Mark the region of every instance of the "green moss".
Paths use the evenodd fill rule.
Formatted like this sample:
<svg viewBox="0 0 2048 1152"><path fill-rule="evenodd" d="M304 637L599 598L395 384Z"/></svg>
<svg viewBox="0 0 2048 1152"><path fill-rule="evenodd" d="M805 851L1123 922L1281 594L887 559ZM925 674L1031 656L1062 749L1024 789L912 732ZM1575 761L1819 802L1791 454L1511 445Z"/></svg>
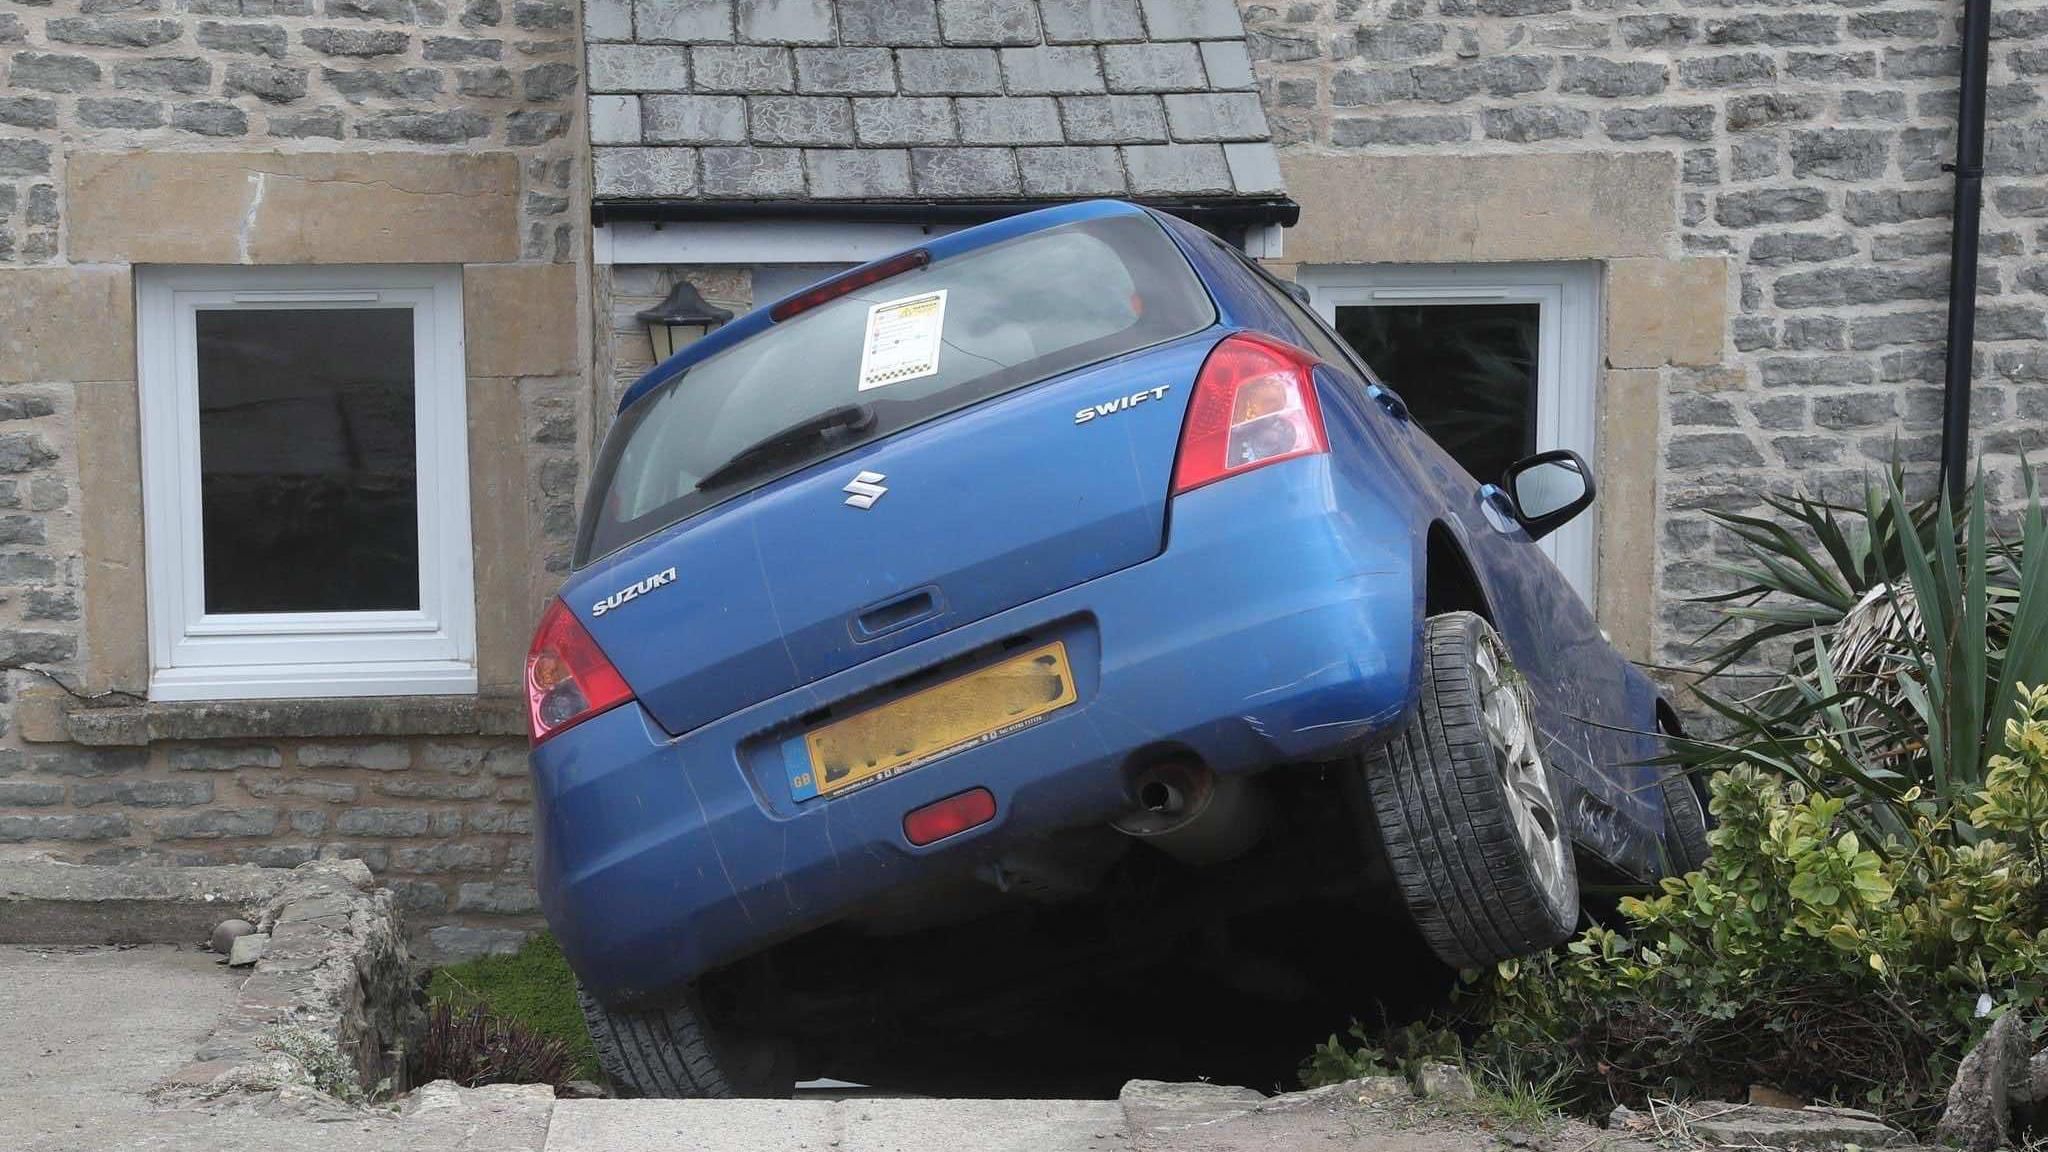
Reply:
<svg viewBox="0 0 2048 1152"><path fill-rule="evenodd" d="M462 1008L479 1006L492 1015L523 1024L534 1031L566 1042L577 1062L576 1077L596 1080L600 1073L576 995L576 981L552 935L543 933L534 937L514 955L489 956L434 970L429 986L429 1000Z"/></svg>

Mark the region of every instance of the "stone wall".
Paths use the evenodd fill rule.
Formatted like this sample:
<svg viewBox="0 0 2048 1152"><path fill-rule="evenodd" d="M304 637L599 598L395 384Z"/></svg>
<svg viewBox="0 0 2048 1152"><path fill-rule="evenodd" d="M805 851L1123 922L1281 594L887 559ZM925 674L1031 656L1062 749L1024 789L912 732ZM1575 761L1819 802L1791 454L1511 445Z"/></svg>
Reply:
<svg viewBox="0 0 2048 1152"><path fill-rule="evenodd" d="M1678 356L1652 361L1661 408L1655 532L1639 542L1656 553L1656 653L1677 661L1710 617L1682 598L1724 585L1700 559L1730 543L1712 531L1705 509L1751 507L1762 490L1847 491L1900 452L1925 491L1938 455L1951 179L1940 167L1953 156L1960 5L1838 0L1786 9L1760 0L1304 0L1290 4L1242 3L1259 85L1295 196L1304 194L1297 172L1325 158L1372 155L1386 172L1451 157L1522 156L1582 167L1556 185L1501 188L1452 179L1440 244L1401 258L1444 261L1527 257L1473 255L1498 238L1510 247L1547 226L1535 208L1510 219L1481 200L1600 200L1602 163L1615 154L1663 153L1678 167L1672 257L1727 258L1732 271L1723 363L1697 364ZM2048 445L2048 125L2041 92L2048 72L2048 6L1999 5L1992 43L1974 441L2000 494L2017 491L2018 453ZM1351 185L1341 209L1351 228L1370 229L1379 208L1374 184ZM1339 213L1306 198L1304 219L1288 241L1290 257ZM1609 318L1633 298L1608 269ZM1514 237L1488 234L1497 221L1512 223ZM1592 251L1545 258L1598 258Z"/></svg>
<svg viewBox="0 0 2048 1152"><path fill-rule="evenodd" d="M565 0L467 0L457 12L436 0L21 0L0 18L0 89L0 263L49 263L65 259L62 182L67 154L83 150L257 148L288 151L407 147L507 148L520 152L524 249L528 258L570 260L582 241L571 215L579 84L576 5Z"/></svg>
<svg viewBox="0 0 2048 1152"><path fill-rule="evenodd" d="M74 860L295 863L318 855L362 857L393 888L433 953L503 946L535 923L522 726L515 695L533 621L566 567L589 438L588 225L579 5L567 0L18 0L0 13L0 674L0 849L24 846ZM176 704L149 701L133 270L155 264L413 263L462 267L479 697L363 702Z"/></svg>
<svg viewBox="0 0 2048 1152"><path fill-rule="evenodd" d="M717 265L666 266L654 265L599 266L593 279L595 323L597 410L602 424L615 409L625 390L653 366L652 350L646 325L636 314L661 302L679 278L688 278L709 303L740 315L752 308L753 298L750 270L744 267Z"/></svg>
<svg viewBox="0 0 2048 1152"><path fill-rule="evenodd" d="M530 789L524 739L427 739L166 743L134 748L56 745L0 750L0 844L28 840L74 862L105 865L145 862L184 865L242 863L288 868L318 858L363 860L392 892L408 927L432 955L459 955L514 946L539 919L532 884Z"/></svg>

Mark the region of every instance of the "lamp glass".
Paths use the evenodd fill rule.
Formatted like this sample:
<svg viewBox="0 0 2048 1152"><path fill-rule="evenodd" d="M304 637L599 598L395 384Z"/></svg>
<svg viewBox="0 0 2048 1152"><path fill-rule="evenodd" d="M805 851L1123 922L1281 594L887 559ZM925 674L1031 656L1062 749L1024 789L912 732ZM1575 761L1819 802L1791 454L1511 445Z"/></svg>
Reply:
<svg viewBox="0 0 2048 1152"><path fill-rule="evenodd" d="M732 319L732 312L708 303L688 280L678 280L662 303L637 314L637 318L647 325L654 358L657 363L664 361L679 350Z"/></svg>
<svg viewBox="0 0 2048 1152"><path fill-rule="evenodd" d="M715 325L700 323L668 323L657 321L649 324L649 333L656 363L665 361L677 351L709 333Z"/></svg>

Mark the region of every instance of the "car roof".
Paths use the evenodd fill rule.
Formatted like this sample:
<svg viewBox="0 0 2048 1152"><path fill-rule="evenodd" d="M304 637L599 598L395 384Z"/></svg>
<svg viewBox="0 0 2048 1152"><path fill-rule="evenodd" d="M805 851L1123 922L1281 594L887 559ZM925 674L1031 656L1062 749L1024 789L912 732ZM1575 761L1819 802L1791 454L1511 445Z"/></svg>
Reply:
<svg viewBox="0 0 2048 1152"><path fill-rule="evenodd" d="M1103 199L1056 206L1018 214L934 238L928 242L902 249L837 275L851 275L872 265L884 263L908 251L924 250L934 262L1017 237L1079 221L1129 215L1151 215L1149 210L1126 201ZM805 291L811 286L772 301L758 301L752 310L692 343L648 371L624 392L617 409L620 413L668 378L773 326L773 306Z"/></svg>

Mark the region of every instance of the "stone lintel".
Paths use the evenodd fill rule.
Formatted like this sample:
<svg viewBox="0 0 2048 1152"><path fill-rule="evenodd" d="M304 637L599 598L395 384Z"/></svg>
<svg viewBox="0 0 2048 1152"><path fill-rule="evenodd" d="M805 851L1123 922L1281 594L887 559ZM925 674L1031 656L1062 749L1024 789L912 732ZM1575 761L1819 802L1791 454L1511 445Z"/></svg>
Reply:
<svg viewBox="0 0 2048 1152"><path fill-rule="evenodd" d="M66 171L70 257L79 262L195 264L432 263L505 262L519 258L519 166L511 153L212 153L155 151L74 153Z"/></svg>
<svg viewBox="0 0 2048 1152"><path fill-rule="evenodd" d="M1284 150L1281 163L1289 193L1302 207L1301 223L1287 234L1287 259L1300 263L1427 263L1608 259L1669 256L1676 249L1678 168L1676 156L1660 153L1552 153L1490 156L1330 154Z"/></svg>

